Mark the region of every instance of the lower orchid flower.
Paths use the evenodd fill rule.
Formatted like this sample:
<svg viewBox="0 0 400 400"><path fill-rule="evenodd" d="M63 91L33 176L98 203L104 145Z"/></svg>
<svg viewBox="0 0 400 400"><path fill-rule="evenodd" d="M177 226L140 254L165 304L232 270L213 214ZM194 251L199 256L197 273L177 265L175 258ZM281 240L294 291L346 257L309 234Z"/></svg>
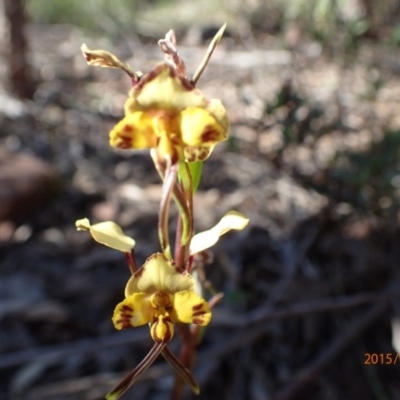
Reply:
<svg viewBox="0 0 400 400"><path fill-rule="evenodd" d="M125 392L150 365L161 352L178 373L191 387L195 393L199 393L199 388L190 373L165 345L172 339L174 332L174 323L196 324L202 326L208 325L211 319L211 312L208 303L194 292L195 285L192 276L186 272L178 270L172 262L166 259L162 253L156 253L149 257L143 266L129 280L125 290L126 299L117 305L112 320L117 330L149 324L151 336L155 342L153 348L142 362L140 367L136 368L108 395L107 399L115 399Z"/></svg>
<svg viewBox="0 0 400 400"><path fill-rule="evenodd" d="M113 322L116 329L121 329L149 324L151 336L156 343L168 343L173 337L175 323L195 324L203 326L208 325L211 319L211 312L207 302L194 292L195 283L191 275L185 271L181 271L161 253L156 253L149 257L143 266L130 278L125 289L125 300L118 304L114 312Z"/></svg>
<svg viewBox="0 0 400 400"><path fill-rule="evenodd" d="M174 262L161 253L157 253L150 256L141 268L134 271L125 288L125 299L116 306L112 320L115 328L119 330L149 324L150 334L155 343L153 347L143 361L107 395L107 400L116 400L144 373L161 353L182 379L187 382L195 393L199 393L199 388L190 372L174 355L166 345L173 339L175 323L200 325L205 326L209 324L212 316L209 304L200 296L196 292L196 282L190 273L177 267ZM116 224L109 221L91 225L88 219L83 219L76 222L77 230L90 230L95 241L129 255L135 244L134 240L125 235L121 228ZM247 225L248 219L238 212L231 211L222 218L219 223L209 230L195 235L190 242L190 256L201 252L214 245L221 235L232 229L241 230Z"/></svg>

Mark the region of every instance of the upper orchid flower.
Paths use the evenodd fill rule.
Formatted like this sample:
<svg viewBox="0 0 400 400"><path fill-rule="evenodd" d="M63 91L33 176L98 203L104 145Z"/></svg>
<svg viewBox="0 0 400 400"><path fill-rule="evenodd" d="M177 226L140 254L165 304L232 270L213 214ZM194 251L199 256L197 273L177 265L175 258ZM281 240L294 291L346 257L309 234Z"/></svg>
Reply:
<svg viewBox="0 0 400 400"><path fill-rule="evenodd" d="M125 118L117 124L110 133L110 142L111 146L124 149L135 149L156 148L159 155L162 159L170 159L173 164L183 157L188 162L205 160L217 143L227 139L229 131L229 123L225 109L219 100L207 100L200 90L196 89L190 81L178 75L173 67L167 64L160 64L155 69L144 76L137 85L132 88L130 95L125 105Z"/></svg>
<svg viewBox="0 0 400 400"><path fill-rule="evenodd" d="M203 94L195 85L206 65L216 45L222 36L225 25L217 34L212 42L206 56L191 80L186 75L186 68L176 49L175 36L173 31L168 32L165 39L159 41L159 45L166 56L166 61L144 75L139 72L135 72L128 66L109 53L99 50L91 51L84 45L82 49L89 64L93 65L118 68L122 69L130 75L134 85L125 104L125 117L110 131L110 145L117 148L126 149L156 149L160 159L170 161L173 165L183 158L186 162L203 161L208 157L216 144L227 139L229 133L230 125L225 108L219 100L215 99L207 100Z"/></svg>

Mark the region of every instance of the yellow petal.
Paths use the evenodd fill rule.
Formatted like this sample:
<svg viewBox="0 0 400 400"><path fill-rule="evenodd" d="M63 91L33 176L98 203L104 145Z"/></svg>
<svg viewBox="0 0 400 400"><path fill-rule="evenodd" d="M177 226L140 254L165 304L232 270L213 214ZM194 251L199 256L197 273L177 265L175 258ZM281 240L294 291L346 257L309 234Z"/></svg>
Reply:
<svg viewBox="0 0 400 400"><path fill-rule="evenodd" d="M217 143L226 139L227 135L224 128L214 117L208 110L196 107L189 107L181 112L181 129L182 139L184 143L190 146L213 146Z"/></svg>
<svg viewBox="0 0 400 400"><path fill-rule="evenodd" d="M150 294L154 293L158 291L163 291L169 294L173 294L181 291L194 289L194 282L192 277L187 272L177 270L176 266L170 261L168 261L162 253L156 253L148 258L142 268L139 269L129 280L125 289L125 296L127 297L134 293L144 292Z"/></svg>
<svg viewBox="0 0 400 400"><path fill-rule="evenodd" d="M150 328L150 332L152 337L155 342L161 342L165 343L170 341L172 339L174 332L174 325L169 316L167 315L159 315L156 321L152 324Z"/></svg>
<svg viewBox="0 0 400 400"><path fill-rule="evenodd" d="M153 118L149 115L143 112L138 111L125 117L125 118L116 125L110 133L110 146L123 149L143 149L156 147L157 141L153 125Z"/></svg>
<svg viewBox="0 0 400 400"><path fill-rule="evenodd" d="M132 93L136 101L143 109L150 110L160 109L178 111L188 107L206 107L207 101L201 91L197 89L186 79L178 77L173 67L167 64L160 64L155 69L144 76L141 80L134 88Z"/></svg>
<svg viewBox="0 0 400 400"><path fill-rule="evenodd" d="M230 230L240 230L244 229L247 225L249 221L244 215L238 212L234 211L229 211L219 222L219 223L209 230L197 234L192 238L190 246L190 254L194 254L200 252L213 246L218 241L219 237Z"/></svg>
<svg viewBox="0 0 400 400"><path fill-rule="evenodd" d="M189 291L183 291L175 294L173 301L173 310L172 317L175 322L180 322L188 324L192 323L203 326L208 325L211 320L211 311L207 302L199 296L193 292Z"/></svg>
<svg viewBox="0 0 400 400"><path fill-rule="evenodd" d="M89 230L92 236L95 241L109 247L120 251L125 253L131 251L135 245L135 241L131 238L125 235L120 226L115 223L111 221L108 221L92 225L91 226L89 220L85 218L81 220L76 221L77 230Z"/></svg>
<svg viewBox="0 0 400 400"><path fill-rule="evenodd" d="M137 111L143 111L142 107L138 104L136 100L133 96L134 91L133 88L130 91L129 96L125 102L124 106L124 110L125 116L127 116Z"/></svg>
<svg viewBox="0 0 400 400"><path fill-rule="evenodd" d="M225 139L229 136L230 126L230 122L225 108L222 104L222 102L218 99L210 99L207 104L206 109L218 122L222 127L226 136L225 135Z"/></svg>
<svg viewBox="0 0 400 400"><path fill-rule="evenodd" d="M127 298L116 306L112 319L115 328L119 330L131 327L137 327L152 322L155 311L155 309L151 307L149 296L144 293L135 293Z"/></svg>

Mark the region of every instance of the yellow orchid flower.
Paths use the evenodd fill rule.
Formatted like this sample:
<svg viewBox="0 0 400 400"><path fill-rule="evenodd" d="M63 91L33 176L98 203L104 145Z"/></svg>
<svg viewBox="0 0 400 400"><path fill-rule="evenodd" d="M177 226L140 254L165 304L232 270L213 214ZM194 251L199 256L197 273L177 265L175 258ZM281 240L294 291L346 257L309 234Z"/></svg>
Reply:
<svg viewBox="0 0 400 400"><path fill-rule="evenodd" d="M82 51L89 65L121 69L131 77L133 87L125 104L125 117L110 131L110 145L117 148L126 149L156 149L160 159L170 161L173 165L182 159L188 162L203 161L209 156L215 145L219 142L227 139L229 133L230 125L226 111L221 102L217 99L207 100L201 91L194 87L204 70L215 48L223 35L226 25L225 23L214 37L199 67L191 80L186 75L186 66L177 51L175 33L171 29L164 38L158 42L161 49L165 54L165 62L159 65L155 69L144 75L139 71L135 71L128 65L122 62L115 55L103 50L90 50L86 45L82 45Z"/></svg>
<svg viewBox="0 0 400 400"><path fill-rule="evenodd" d="M130 95L125 105L125 118L117 124L110 133L110 145L117 148L126 149L138 149L155 148L162 159L169 159L173 164L183 157L188 162L201 161L207 158L217 143L227 139L230 126L226 111L221 102L217 99L207 100L201 91L195 88L192 82L177 73L173 66L163 63L145 75L131 90Z"/></svg>
<svg viewBox="0 0 400 400"><path fill-rule="evenodd" d="M171 365L180 377L190 386L194 393L199 394L199 388L190 372L174 355L168 348L167 344L173 337L175 323L194 324L201 326L208 325L212 317L210 306L205 300L196 293L195 279L186 271L177 268L175 264L162 253L156 253L149 257L139 271L131 266L132 276L125 287L125 299L116 306L112 319L117 330L149 324L151 336L155 342L154 346L140 364L130 373L106 396L107 400L117 400L139 377L154 361L161 353ZM88 219L76 220L77 230L89 230L95 241L129 255L135 244L134 240L125 235L121 228L113 222L109 221L91 225ZM232 229L241 230L248 224L248 219L236 211L230 211L221 219L219 223L209 230L198 234L193 237L190 244L190 254L192 255L213 246L221 235ZM127 258L130 262L134 263L133 258Z"/></svg>
<svg viewBox="0 0 400 400"><path fill-rule="evenodd" d="M168 260L162 253L156 253L148 258L142 268L137 271L128 281L125 291L126 299L117 305L112 319L116 329L122 329L150 324L150 332L154 341L158 343L167 343L172 339L174 331L174 324L178 322L189 324L193 323L202 326L208 325L211 319L211 312L207 302L194 292L194 280L188 272L178 270L172 262Z"/></svg>

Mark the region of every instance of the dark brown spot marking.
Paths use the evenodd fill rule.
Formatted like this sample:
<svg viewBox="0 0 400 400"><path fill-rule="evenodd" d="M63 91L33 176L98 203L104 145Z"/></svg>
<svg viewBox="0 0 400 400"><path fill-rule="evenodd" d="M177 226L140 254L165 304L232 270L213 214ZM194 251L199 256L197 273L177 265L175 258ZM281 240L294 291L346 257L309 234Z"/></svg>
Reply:
<svg viewBox="0 0 400 400"><path fill-rule="evenodd" d="M126 124L123 129L124 132L129 133L133 131L133 129L131 125Z"/></svg>
<svg viewBox="0 0 400 400"><path fill-rule="evenodd" d="M133 316L131 315L133 314L125 312L121 312L120 314L121 318L124 318L129 319Z"/></svg>
<svg viewBox="0 0 400 400"><path fill-rule="evenodd" d="M213 126L207 125L204 130L201 136L201 140L203 143L206 142L215 142L219 134L218 132Z"/></svg>
<svg viewBox="0 0 400 400"><path fill-rule="evenodd" d="M122 325L122 329L125 329L131 327L130 318L131 320L132 316L133 308L127 305L123 305L119 313L120 319L116 321L117 324L121 324Z"/></svg>
<svg viewBox="0 0 400 400"><path fill-rule="evenodd" d="M118 142L117 147L123 149L130 149L132 146L132 138L127 136L119 135L118 137L119 141Z"/></svg>
<svg viewBox="0 0 400 400"><path fill-rule="evenodd" d="M118 320L117 319L116 324L121 324L121 328L124 329L130 328L131 326L130 321L129 323L129 319L122 318Z"/></svg>
<svg viewBox="0 0 400 400"><path fill-rule="evenodd" d="M192 310L195 311L201 310L203 306L203 304L201 303L193 306L192 305Z"/></svg>
<svg viewBox="0 0 400 400"><path fill-rule="evenodd" d="M201 318L193 318L192 322L195 324L200 325L204 323L204 320Z"/></svg>
<svg viewBox="0 0 400 400"><path fill-rule="evenodd" d="M188 162L192 162L196 161L196 155L194 150L193 147L188 147L190 146L186 147L184 152L185 158L187 161Z"/></svg>
<svg viewBox="0 0 400 400"><path fill-rule="evenodd" d="M204 315L206 312L202 310L201 311L197 311L193 313L193 316L196 317Z"/></svg>
<svg viewBox="0 0 400 400"><path fill-rule="evenodd" d="M144 266L140 268L134 273L134 278L138 278L143 274L144 270Z"/></svg>

